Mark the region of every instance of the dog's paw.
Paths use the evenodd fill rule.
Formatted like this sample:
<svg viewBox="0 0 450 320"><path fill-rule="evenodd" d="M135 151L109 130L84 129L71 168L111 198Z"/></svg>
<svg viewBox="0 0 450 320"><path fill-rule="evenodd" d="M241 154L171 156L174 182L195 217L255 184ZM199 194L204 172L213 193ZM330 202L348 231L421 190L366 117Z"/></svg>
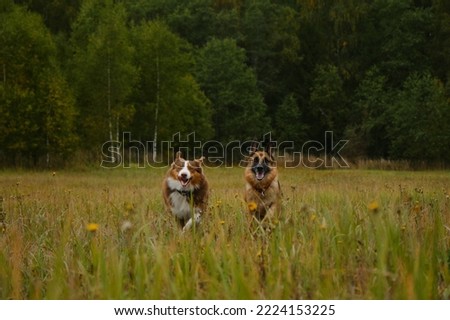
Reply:
<svg viewBox="0 0 450 320"><path fill-rule="evenodd" d="M201 219L201 215L198 213L197 212L194 216L194 220L191 217L183 228L183 232L184 232L192 228L193 222L194 221L195 221L195 225L198 226L200 223Z"/></svg>

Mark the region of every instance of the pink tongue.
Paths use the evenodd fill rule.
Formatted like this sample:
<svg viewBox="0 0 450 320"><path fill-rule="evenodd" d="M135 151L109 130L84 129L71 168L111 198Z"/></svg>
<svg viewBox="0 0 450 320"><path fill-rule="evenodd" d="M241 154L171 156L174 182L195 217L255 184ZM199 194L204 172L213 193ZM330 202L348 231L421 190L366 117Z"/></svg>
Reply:
<svg viewBox="0 0 450 320"><path fill-rule="evenodd" d="M256 173L256 177L259 181L260 180L264 178L264 174L262 171L261 173L259 172Z"/></svg>

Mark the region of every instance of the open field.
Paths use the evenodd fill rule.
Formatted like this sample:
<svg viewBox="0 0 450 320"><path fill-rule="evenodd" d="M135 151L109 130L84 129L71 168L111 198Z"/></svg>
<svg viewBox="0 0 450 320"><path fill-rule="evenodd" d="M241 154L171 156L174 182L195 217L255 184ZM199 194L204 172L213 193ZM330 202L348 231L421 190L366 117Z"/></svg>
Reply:
<svg viewBox="0 0 450 320"><path fill-rule="evenodd" d="M161 184L165 169L132 169L96 170L85 172L0 172L0 195L3 199L0 221L0 299L450 299L450 172L418 172L286 169L279 171L284 196L282 215L271 232L258 231L253 235L249 234L243 198L243 169L205 169L212 188L209 214L204 217L203 224L195 233L181 234L172 218L163 211Z"/></svg>

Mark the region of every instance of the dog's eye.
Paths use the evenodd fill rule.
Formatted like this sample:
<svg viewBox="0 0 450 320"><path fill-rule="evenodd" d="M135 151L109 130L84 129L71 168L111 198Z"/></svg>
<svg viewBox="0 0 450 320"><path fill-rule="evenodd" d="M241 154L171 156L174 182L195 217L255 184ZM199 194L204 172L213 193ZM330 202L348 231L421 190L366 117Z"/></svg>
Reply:
<svg viewBox="0 0 450 320"><path fill-rule="evenodd" d="M254 160L255 165L256 164L259 163L259 157L255 157Z"/></svg>

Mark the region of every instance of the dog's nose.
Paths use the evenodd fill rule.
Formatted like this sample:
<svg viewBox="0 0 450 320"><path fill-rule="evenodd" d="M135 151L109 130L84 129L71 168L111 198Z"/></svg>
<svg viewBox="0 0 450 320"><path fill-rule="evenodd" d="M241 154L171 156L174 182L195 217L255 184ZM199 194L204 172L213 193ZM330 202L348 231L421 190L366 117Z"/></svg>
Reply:
<svg viewBox="0 0 450 320"><path fill-rule="evenodd" d="M181 173L180 177L181 176L184 180L185 179L187 178L187 174L185 173Z"/></svg>

